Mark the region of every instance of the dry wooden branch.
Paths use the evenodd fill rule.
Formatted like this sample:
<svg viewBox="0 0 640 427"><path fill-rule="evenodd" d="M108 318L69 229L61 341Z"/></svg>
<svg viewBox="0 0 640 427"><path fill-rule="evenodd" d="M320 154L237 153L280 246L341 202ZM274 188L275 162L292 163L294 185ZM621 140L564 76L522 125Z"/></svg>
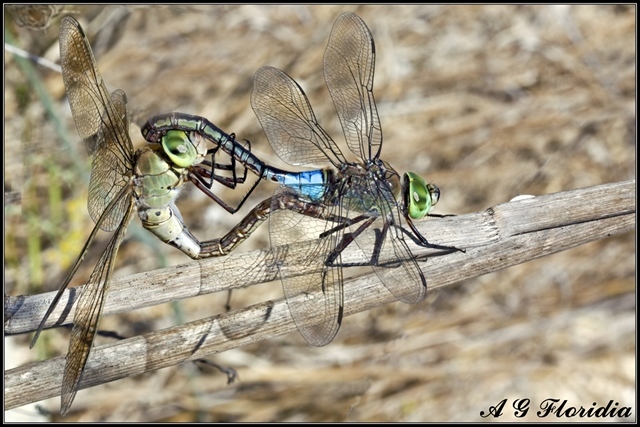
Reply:
<svg viewBox="0 0 640 427"><path fill-rule="evenodd" d="M635 180L580 189L503 204L479 213L423 221L418 227L433 243L464 248L467 252L435 256L436 251L415 246L411 249L417 257L429 261L421 263L430 288L444 286L574 247L592 241L626 232L635 229ZM278 299L95 348L90 356L80 389L192 360L294 331L296 327L290 317L284 300ZM294 245L195 262L114 280L104 312L108 315L193 296L256 284L276 279L274 263L283 257L294 257L314 242L306 242ZM29 364L5 372L5 410L60 394L64 357ZM44 295L5 297L5 335L34 331L53 296L53 292ZM344 294L346 316L395 300L372 273L345 281ZM58 309L53 312L49 326L71 323L76 292L72 289L65 294Z"/></svg>

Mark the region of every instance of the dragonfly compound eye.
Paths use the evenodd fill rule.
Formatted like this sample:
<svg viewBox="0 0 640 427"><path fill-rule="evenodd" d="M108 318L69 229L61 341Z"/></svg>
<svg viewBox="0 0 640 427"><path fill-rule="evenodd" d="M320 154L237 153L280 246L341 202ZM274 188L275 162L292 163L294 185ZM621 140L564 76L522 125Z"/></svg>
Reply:
<svg viewBox="0 0 640 427"><path fill-rule="evenodd" d="M162 146L164 151L173 163L179 167L185 168L190 166L194 163L197 156L196 150L185 132L176 130L170 130L162 139Z"/></svg>
<svg viewBox="0 0 640 427"><path fill-rule="evenodd" d="M439 191L436 186L431 184L427 185L423 178L416 174L411 172L407 172L404 177L405 183L404 181L405 192L404 196L405 206L411 219L423 219L430 211L432 206L438 199L433 197L436 193L439 198ZM437 191L432 191L433 188Z"/></svg>

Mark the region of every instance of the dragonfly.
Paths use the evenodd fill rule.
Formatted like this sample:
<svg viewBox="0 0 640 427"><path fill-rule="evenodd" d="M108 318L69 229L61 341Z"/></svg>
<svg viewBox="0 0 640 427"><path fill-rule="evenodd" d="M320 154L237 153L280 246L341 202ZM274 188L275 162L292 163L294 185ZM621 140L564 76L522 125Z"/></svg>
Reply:
<svg viewBox="0 0 640 427"><path fill-rule="evenodd" d="M179 249L194 259L226 255L244 239L236 229L222 238L201 242L193 236L185 225L175 202L185 183L190 182L231 213L241 208L229 206L211 191L214 181L233 189L245 181L247 169L241 174L236 174L235 156L251 149L248 141L246 147L234 140L236 135L221 133L213 148L207 148L207 141L195 132L168 131L155 143L147 144L134 152L129 133L129 121L126 93L118 89L109 94L99 71L88 40L81 26L73 17L67 16L61 20L59 39L63 80L76 127L93 161L89 187L88 210L95 225L77 260L70 270L42 320L31 343L34 346L44 326L79 267L99 230L114 232L77 300L72 331L63 376L61 395L61 414L65 416L73 402L89 356L109 286L118 249L136 209L143 226L163 241ZM220 150L230 153L231 163L215 163ZM227 171L219 175L215 171Z"/></svg>
<svg viewBox="0 0 640 427"><path fill-rule="evenodd" d="M343 267L362 265L371 267L384 286L398 299L407 303L417 303L426 296L427 282L407 243L407 237L422 246L450 252L461 251L457 248L432 244L418 231L413 222L427 216L440 197L440 189L412 172L404 173L402 179L396 170L380 158L382 146L382 130L373 93L373 83L375 63L375 44L370 30L358 15L348 12L340 15L333 26L323 60L325 81L338 115L348 148L359 159L356 163L348 161L336 143L320 125L302 88L285 72L270 66L259 68L254 77L251 104L274 151L283 161L296 166L329 163L331 173L326 173L326 182L305 185L296 197L302 196L311 206L322 206L322 221L315 221L310 209L278 209L294 192L290 186L281 186L273 195L269 227L270 243L277 246L299 240L300 228L321 239L314 249L304 256L303 265L288 263L286 257L278 266L285 296L292 317L304 339L311 345L322 346L331 342L339 330L344 312L343 289ZM346 247L357 249L364 261L343 261L342 256ZM313 271L307 276L297 275L298 270Z"/></svg>
<svg viewBox="0 0 640 427"><path fill-rule="evenodd" d="M461 249L431 244L412 223L427 216L440 197L440 188L410 171L401 177L388 163L380 159L382 144L382 131L373 95L373 79L375 60L374 40L367 26L355 13L344 13L334 24L324 56L324 72L326 83L338 113L348 147L360 159L357 163L348 161L338 146L319 124L303 90L293 79L281 70L268 66L260 68L254 76L251 104L273 149L283 161L295 166L329 163L329 167L303 172L291 172L269 166L248 151L236 156L245 167L263 179L281 184L273 196L260 203L243 221L247 233L268 218L271 247L297 242L304 235L319 239L317 246L300 260L297 256L295 264L286 256L277 262L287 304L298 330L310 345L323 346L331 342L339 330L343 315L343 267L370 266L381 281L394 296L407 303L417 303L426 296L426 280L407 243L407 238L422 246L453 252ZM158 141L168 130L193 132L213 141L220 139L220 130L204 118L177 113L152 118L141 130L149 142ZM359 252L361 261L342 261L342 253L349 246ZM322 297L314 296L320 290Z"/></svg>

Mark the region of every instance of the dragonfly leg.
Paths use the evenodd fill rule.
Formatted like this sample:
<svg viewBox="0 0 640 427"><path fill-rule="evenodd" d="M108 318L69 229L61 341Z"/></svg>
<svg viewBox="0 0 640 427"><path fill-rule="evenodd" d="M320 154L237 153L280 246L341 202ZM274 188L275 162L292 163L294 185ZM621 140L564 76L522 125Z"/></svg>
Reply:
<svg viewBox="0 0 640 427"><path fill-rule="evenodd" d="M386 234L386 230L382 233L376 233L376 239L374 251L372 255L372 259L365 263L334 264L335 261L346 247L350 244L367 228L378 218L376 217L362 215L364 222L354 231L349 233L345 233L340 241L328 256L325 265L334 267L339 266L347 267L352 266L359 266L376 265L378 264L371 264L377 262L377 258L379 254L379 249L382 243L382 239ZM388 229L387 223L384 228Z"/></svg>
<svg viewBox="0 0 640 427"><path fill-rule="evenodd" d="M248 168L243 164L243 173L241 177L238 177L236 173L236 164L235 151L231 158L231 163L227 164L215 163L215 156L220 148L220 146L217 146L207 151L207 155L211 155L211 160L205 160L199 165L192 167L193 176L209 189L211 189L214 181L218 182L227 187L232 189L236 188L237 184L243 184L246 180ZM231 177L221 176L215 173L216 170L231 171L232 175ZM250 144L248 140L247 142L249 148L243 148L246 150L250 150ZM233 133L231 137L235 139L235 135ZM202 167L202 165L207 166L209 169ZM236 147L234 144L234 151Z"/></svg>
<svg viewBox="0 0 640 427"><path fill-rule="evenodd" d="M331 221L340 223L339 225L324 232L320 234L320 238L328 237L327 236L343 229L347 227L357 223L371 217L368 215L361 215L354 218L348 218L337 216L332 216L333 219Z"/></svg>
<svg viewBox="0 0 640 427"><path fill-rule="evenodd" d="M203 182L200 172L206 169L199 169L196 171L190 171L188 177L191 182L206 195L213 200L230 213L234 214L240 209L261 180L262 176L254 182L252 186L240 202L236 207L232 207L226 203L211 191L211 187L205 182ZM246 177L246 167L245 169L245 179Z"/></svg>
<svg viewBox="0 0 640 427"><path fill-rule="evenodd" d="M242 177L237 177L235 170L235 166L230 164L211 163L211 161L205 160L201 164L192 168L197 171L202 181L207 185L212 185L213 183L207 182L207 178L214 180L229 188L234 189L237 184L243 184L246 179L246 167ZM206 168L203 168L201 165L207 166L212 170L214 169L218 171L232 171L232 177L221 176L216 174L214 174L212 179L212 172Z"/></svg>
<svg viewBox="0 0 640 427"><path fill-rule="evenodd" d="M371 217L364 215L351 219L346 219L344 223L337 226L327 231L320 235L321 238L365 219L367 220L352 233L346 233L327 258L326 265L332 267L343 266L341 267L362 266L380 266L380 251L389 229L389 223L385 222L382 230L376 229L375 234L374 250L369 261L364 263L334 263L343 250L357 238L366 228L372 224L376 217ZM439 245L430 243L414 228L414 234L397 224L391 224L411 239L417 245L434 249L439 249L445 251L444 253L450 253L458 251L465 252L464 250L455 247ZM390 264L397 264L399 265L397 261L393 261L385 267L394 267ZM413 223L409 222L412 227Z"/></svg>
<svg viewBox="0 0 640 427"><path fill-rule="evenodd" d="M412 233L402 227L402 226L393 224L398 227L402 232L408 236L418 245L426 248L443 250L449 253L454 252L461 252L465 253L466 251L462 249L456 247L439 245L428 242L426 238L419 232L409 217L405 217L411 229Z"/></svg>
<svg viewBox="0 0 640 427"><path fill-rule="evenodd" d="M333 267L375 266L383 266L389 268L399 267L401 264L400 260L393 260L386 262L383 264L380 263L380 256L382 245L387 235L389 228L389 224L385 222L382 229L375 229L375 241L373 246L374 250L369 261L362 263L335 263L335 261L343 250L356 239L358 235L362 233L377 218L364 216L370 220L368 220L360 226L357 230L352 233L348 233L344 235L342 240L330 254L327 258L326 265Z"/></svg>
<svg viewBox="0 0 640 427"><path fill-rule="evenodd" d="M193 176L195 178L203 184L206 188L211 189L214 181L218 182L228 188L235 189L237 185L244 183L244 178L228 177L217 175L212 175L211 171L199 165L192 167L190 172ZM230 165L222 165L218 164L212 165L209 161L205 161L206 165L219 170L231 170Z"/></svg>
<svg viewBox="0 0 640 427"><path fill-rule="evenodd" d="M247 176L247 166L243 164L243 174L241 178L236 177L236 160L238 145L233 144L233 149L230 154L231 160L231 164L220 164L215 162L215 156L221 147L219 144L213 148L208 150L206 154L211 154L211 161L202 162L211 167L211 171L209 175L210 180L209 184L209 188L211 188L214 180L215 180L230 188L235 189L236 185L244 183ZM232 178L222 177L215 174L215 169L228 171L232 171ZM250 152L251 148L250 141L246 140L245 139L246 145L242 150L243 153ZM236 137L234 133L232 133L229 138L234 141Z"/></svg>

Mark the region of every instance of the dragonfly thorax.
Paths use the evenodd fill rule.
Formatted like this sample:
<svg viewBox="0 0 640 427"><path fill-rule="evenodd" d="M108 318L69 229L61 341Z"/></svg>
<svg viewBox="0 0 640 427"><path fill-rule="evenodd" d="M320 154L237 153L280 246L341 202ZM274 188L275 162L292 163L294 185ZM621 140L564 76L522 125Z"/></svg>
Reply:
<svg viewBox="0 0 640 427"><path fill-rule="evenodd" d="M402 186L401 186L399 174L386 162L380 159L376 159L365 163L363 166L358 164L358 168L362 171L358 174L361 175L371 182L376 182L380 186L384 186L390 193L394 202L400 198ZM351 175L355 175L353 172Z"/></svg>
<svg viewBox="0 0 640 427"><path fill-rule="evenodd" d="M401 194L400 178L397 172L386 162L377 159L363 164L344 164L340 169L328 193L327 201L331 204L341 204L356 212L365 213L372 216L380 216L389 212L389 208L384 206L396 206Z"/></svg>
<svg viewBox="0 0 640 427"><path fill-rule="evenodd" d="M204 159L207 151L206 144L201 136L193 132L170 130L164 135L159 143L151 143L137 150L134 172L134 193L139 215L143 222L148 219L148 209L165 209L175 201L183 184L187 177L188 170L191 166L201 163Z"/></svg>
<svg viewBox="0 0 640 427"><path fill-rule="evenodd" d="M186 177L187 169L177 166L167 158L165 149L160 145L155 143L146 145L138 150L134 170L134 194L139 214L142 217L144 211L151 208L163 208L173 203L177 197L180 189Z"/></svg>

